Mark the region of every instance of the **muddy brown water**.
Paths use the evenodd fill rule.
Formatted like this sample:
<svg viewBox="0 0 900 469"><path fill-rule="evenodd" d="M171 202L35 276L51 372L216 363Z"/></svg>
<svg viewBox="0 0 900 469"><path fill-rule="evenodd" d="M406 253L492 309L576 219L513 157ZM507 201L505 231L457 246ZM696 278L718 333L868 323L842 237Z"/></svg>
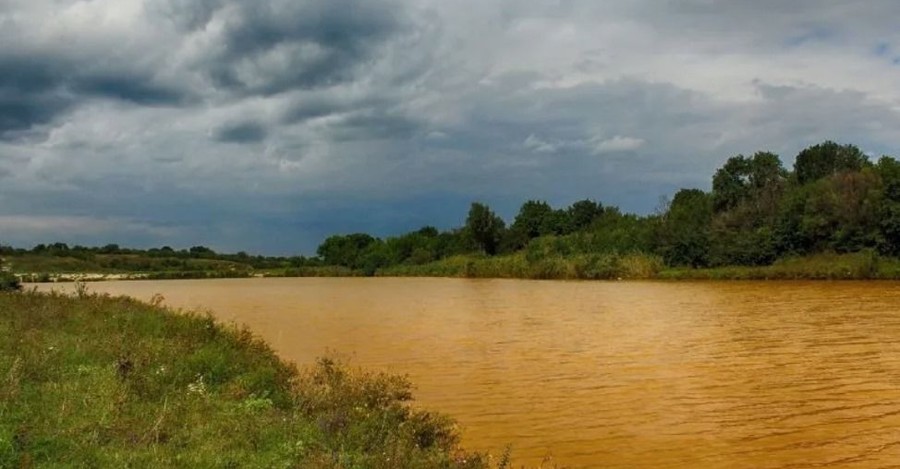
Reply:
<svg viewBox="0 0 900 469"><path fill-rule="evenodd" d="M161 293L169 306L209 310L222 320L243 323L268 340L279 353L303 366L330 349L350 357L353 364L409 375L416 385L418 405L450 414L460 422L466 447L500 453L508 443L518 464L538 465L546 458L571 467L719 467L776 468L799 467L900 467L900 283L862 282L736 282L732 283L552 282L501 280L325 278L110 282L88 284L91 291L130 295L145 300Z"/></svg>

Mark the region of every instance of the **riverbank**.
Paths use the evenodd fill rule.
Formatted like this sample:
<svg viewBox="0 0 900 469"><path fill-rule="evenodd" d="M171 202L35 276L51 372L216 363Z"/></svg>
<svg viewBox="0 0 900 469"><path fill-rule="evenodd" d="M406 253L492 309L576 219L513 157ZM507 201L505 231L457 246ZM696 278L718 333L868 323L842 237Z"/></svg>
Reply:
<svg viewBox="0 0 900 469"><path fill-rule="evenodd" d="M659 257L641 254L627 254L587 255L545 258L531 261L523 254L490 257L458 256L427 264L415 266L395 266L376 272L381 276L427 276L469 278L503 278L581 280L824 280L900 280L900 260L881 256L869 251L847 254L830 253L784 259L767 266L731 266L711 268L673 268L665 266Z"/></svg>
<svg viewBox="0 0 900 469"><path fill-rule="evenodd" d="M214 270L106 273L98 272L14 273L21 281L33 283L92 281L238 278L265 277L354 277L369 276L392 277L500 278L519 279L580 280L866 280L900 280L900 259L883 256L871 251L844 254L826 253L778 260L771 265L759 266L727 266L708 268L667 267L660 257L641 253L619 254L615 253L533 257L523 252L506 255L491 256L477 255L458 255L427 263L415 265L406 264L387 267L370 272L339 266L324 266L251 270Z"/></svg>
<svg viewBox="0 0 900 469"><path fill-rule="evenodd" d="M224 326L207 317L183 313L130 299L87 294L81 289L77 297L29 292L0 295L0 467L51 466L61 464L91 467L371 467L376 468L407 467L490 468L489 458L460 449L457 430L449 418L409 407L411 385L405 378L353 370L332 359L321 359L315 366L301 370L280 360L269 347L246 330Z"/></svg>

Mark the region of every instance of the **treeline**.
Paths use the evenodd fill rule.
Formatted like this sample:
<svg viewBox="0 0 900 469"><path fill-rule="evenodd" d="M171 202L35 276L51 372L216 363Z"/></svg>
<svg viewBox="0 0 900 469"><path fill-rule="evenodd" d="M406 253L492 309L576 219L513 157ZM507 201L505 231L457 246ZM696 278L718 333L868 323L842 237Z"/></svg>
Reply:
<svg viewBox="0 0 900 469"><path fill-rule="evenodd" d="M711 177L711 190L681 189L649 216L624 213L617 207L586 199L558 209L541 200L527 200L509 224L483 203L473 202L462 227L441 231L431 225L399 236L380 238L364 233L329 236L318 248L316 257L276 257L218 253L204 245L177 250L167 246L144 250L123 248L113 243L102 247L69 246L64 243L40 244L29 250L0 246L0 257L7 258L7 270L18 272L150 272L173 278L256 275L279 276L421 275L547 278L655 278L665 269L677 269L682 277L684 268L756 267L791 260L790 267L755 271L719 272L726 277L803 277L803 267L795 259L824 254L864 253L851 261L855 278L900 277L900 271L877 261L900 256L900 162L888 155L872 162L858 147L827 141L802 150L789 170L778 155L766 151L730 157ZM809 278L838 278L842 274L827 269L827 255L809 264L816 270Z"/></svg>
<svg viewBox="0 0 900 469"><path fill-rule="evenodd" d="M22 264L23 259L29 260L24 266L34 265L39 272L42 266L48 264L55 266L66 267L62 260L75 260L80 262L70 264L77 270L92 269L103 271L171 272L236 269L255 270L310 267L321 265L319 259L301 256L285 257L254 255L243 252L231 254L217 252L207 246L194 246L188 249L174 249L168 246L146 249L123 248L116 244L108 244L102 247L70 246L65 243L58 242L50 244L39 244L30 249L15 248L10 246L0 245L0 256L18 260L17 264ZM40 259L52 259L47 262L35 262Z"/></svg>
<svg viewBox="0 0 900 469"><path fill-rule="evenodd" d="M364 233L330 236L316 250L322 264L344 267L370 274L403 266L424 265L456 256L480 256L517 255L529 262L566 257L640 254L659 257L667 267L767 266L779 259L825 253L853 253L863 251L894 257L900 254L900 162L886 155L873 163L858 147L827 141L800 151L791 170L786 169L778 155L763 151L750 156L738 155L730 158L713 174L711 191L683 188L653 214L642 216L620 212L619 208L584 199L564 208L554 208L540 200L527 200L509 225L485 204L473 203L463 226L444 232L429 226L400 236L380 239Z"/></svg>

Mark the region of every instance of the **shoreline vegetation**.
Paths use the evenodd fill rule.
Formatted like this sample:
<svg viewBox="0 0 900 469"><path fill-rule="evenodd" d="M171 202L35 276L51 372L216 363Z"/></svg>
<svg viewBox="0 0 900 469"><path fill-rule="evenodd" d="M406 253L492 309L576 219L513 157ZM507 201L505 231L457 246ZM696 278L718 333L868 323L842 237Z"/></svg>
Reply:
<svg viewBox="0 0 900 469"><path fill-rule="evenodd" d="M336 358L321 358L315 365L301 369L279 359L269 346L245 329L217 324L211 317L160 307L161 297L150 304L127 298L93 294L79 288L76 295L28 292L0 293L0 467L40 467L60 464L89 467L184 467L433 468L509 468L508 451L496 459L460 448L458 428L449 418L410 406L412 384L404 377L352 369Z"/></svg>
<svg viewBox="0 0 900 469"><path fill-rule="evenodd" d="M332 235L323 241L314 256L274 257L218 253L207 247L131 249L112 244L101 247L68 246L64 243L40 244L29 250L0 245L1 269L25 282L92 280L339 276L417 276L546 279L657 279L661 280L728 279L900 279L900 162L887 155L874 162L856 146L828 141L805 148L796 157L792 170L785 169L779 156L767 151L730 157L712 176L711 190L681 189L670 199L663 198L654 214L642 215L624 213L617 207L586 199L560 209L539 200L525 201L509 225L485 204L473 202L462 226L442 231L430 226L397 236L380 238L364 233Z"/></svg>
<svg viewBox="0 0 900 469"><path fill-rule="evenodd" d="M769 265L756 266L682 267L667 267L660 257L641 253L562 256L532 259L521 253L494 256L478 255L458 255L423 264L407 264L385 267L372 273L340 266L328 266L253 270L203 271L124 272L107 273L87 271L73 271L46 273L3 272L1 276L10 284L27 283L55 283L133 280L176 280L199 279L312 277L404 277L485 278L545 280L648 280L669 281L692 280L900 280L900 260L879 254L872 249L859 252L838 254L830 252L780 259Z"/></svg>

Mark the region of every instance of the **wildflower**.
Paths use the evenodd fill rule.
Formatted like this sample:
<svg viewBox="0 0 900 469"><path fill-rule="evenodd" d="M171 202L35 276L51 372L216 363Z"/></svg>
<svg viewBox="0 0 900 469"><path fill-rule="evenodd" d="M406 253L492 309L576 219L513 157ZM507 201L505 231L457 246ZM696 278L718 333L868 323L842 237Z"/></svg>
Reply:
<svg viewBox="0 0 900 469"><path fill-rule="evenodd" d="M189 384L188 385L188 392L192 394L205 395L207 391L202 375L198 374L197 376L197 380Z"/></svg>

